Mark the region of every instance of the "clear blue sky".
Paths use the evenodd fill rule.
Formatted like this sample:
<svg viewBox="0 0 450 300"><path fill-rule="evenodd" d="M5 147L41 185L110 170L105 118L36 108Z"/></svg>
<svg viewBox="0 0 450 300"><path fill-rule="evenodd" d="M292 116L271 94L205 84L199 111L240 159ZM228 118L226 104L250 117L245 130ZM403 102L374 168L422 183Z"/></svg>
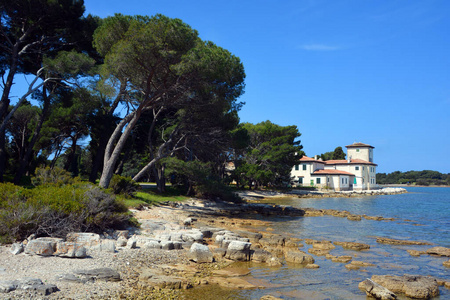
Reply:
<svg viewBox="0 0 450 300"><path fill-rule="evenodd" d="M343 147L356 141L370 144L375 147L374 158L380 172L386 172L430 169L450 174L450 0L423 1L367 0L331 1L323 0L255 1L210 1L85 0L86 13L106 17L118 13L130 15L152 15L159 13L182 20L198 31L202 39L209 40L230 51L242 60L247 75L245 95L240 99L246 103L240 113L241 121L255 123L268 120L281 125L297 125L302 135L301 139L304 150L308 156L334 150L338 145Z"/></svg>

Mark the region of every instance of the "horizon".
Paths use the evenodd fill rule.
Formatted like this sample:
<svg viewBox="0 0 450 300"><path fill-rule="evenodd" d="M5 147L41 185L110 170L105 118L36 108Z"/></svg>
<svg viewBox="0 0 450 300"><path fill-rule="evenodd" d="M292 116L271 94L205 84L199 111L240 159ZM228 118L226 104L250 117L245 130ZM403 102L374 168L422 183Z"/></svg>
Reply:
<svg viewBox="0 0 450 300"><path fill-rule="evenodd" d="M398 1L363 1L352 0L339 2L318 1L247 1L243 3L236 1L221 3L202 1L186 1L157 2L131 0L126 2L99 0L85 0L85 14L92 14L103 18L119 13L127 15L153 15L160 13L172 18L178 18L198 31L202 40L209 40L240 57L247 75L245 93L239 100L246 103L239 113L241 122L259 123L267 120L283 126L296 125L302 135L300 141L307 156L319 155L359 141L374 146L374 162L379 173L431 170L446 174L450 173L450 160L445 159L450 153L450 59L450 41L448 37L450 2L442 0L420 2ZM20 96L23 87L18 82L11 96Z"/></svg>

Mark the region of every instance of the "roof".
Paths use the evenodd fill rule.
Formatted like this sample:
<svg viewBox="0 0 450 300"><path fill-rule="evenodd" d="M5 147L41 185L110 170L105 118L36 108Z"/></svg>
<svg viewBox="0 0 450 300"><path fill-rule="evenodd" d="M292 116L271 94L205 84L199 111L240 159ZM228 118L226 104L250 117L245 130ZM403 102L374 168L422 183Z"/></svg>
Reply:
<svg viewBox="0 0 450 300"><path fill-rule="evenodd" d="M352 148L365 147L374 148L373 146L366 144L358 142L356 142L350 145L347 145L346 148Z"/></svg>
<svg viewBox="0 0 450 300"><path fill-rule="evenodd" d="M331 169L326 169L324 170L317 170L311 175L342 175L355 176L355 175L349 172L339 170Z"/></svg>
<svg viewBox="0 0 450 300"><path fill-rule="evenodd" d="M346 164L361 164L377 166L377 164L367 161L360 159L351 159L349 163L347 160L328 160L324 162L328 165Z"/></svg>
<svg viewBox="0 0 450 300"><path fill-rule="evenodd" d="M304 156L299 160L302 162L312 162L321 163L325 164L327 162L320 160L316 160L316 159L305 156Z"/></svg>

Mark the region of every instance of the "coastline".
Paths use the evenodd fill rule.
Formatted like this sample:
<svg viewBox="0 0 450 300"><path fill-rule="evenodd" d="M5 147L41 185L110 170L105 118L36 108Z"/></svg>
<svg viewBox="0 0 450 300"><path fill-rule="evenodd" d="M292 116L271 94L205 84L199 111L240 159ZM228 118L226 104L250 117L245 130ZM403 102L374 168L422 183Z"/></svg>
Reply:
<svg viewBox="0 0 450 300"><path fill-rule="evenodd" d="M247 203L239 205L222 202L212 202L196 199L185 202L132 211L142 225L139 231L130 231L129 241L133 239L138 243L136 249L120 246L112 253L90 251L90 258L80 259L35 256L24 254L13 256L9 251L9 246L0 246L0 260L8 263L0 263L0 280L21 278L27 275L39 276L45 282L55 283L60 290L40 299L68 299L73 298L96 299L112 298L173 299L198 299L199 294L204 295L203 299L218 299L216 292L225 298L242 289L261 289L273 286L269 281L257 280L250 275L248 267L231 256L223 256L223 250L230 245L223 242L228 239L251 244L252 257L250 263L273 268L279 268L286 264L296 264L295 259L308 260L325 256L337 264L347 261L346 269L370 268L367 262L361 261L363 254L372 251L365 244L344 242L337 240L328 241L305 239L297 239L273 230L273 223L264 216L284 215L288 219L327 215L335 217L346 217L350 220L359 221L347 211L300 209L280 205ZM101 267L112 267L120 273L121 281L117 282L94 281L89 283L65 282L55 281L55 275L81 268L96 268ZM183 235L190 236L201 233L201 237L193 237L198 242L207 246L215 258L214 262L202 263L194 262L189 256L189 243L184 242ZM285 196L292 197L292 194L283 194L268 191L262 192L249 191L249 195L272 200ZM355 254L350 258L331 254L330 250L344 246L356 248ZM183 245L182 249L165 250L150 247L150 244L168 245L178 239ZM415 245L413 240L377 239L376 243L400 243ZM0 298L26 297L23 292L14 291L7 294L0 294ZM393 219L363 215L362 218L373 221L394 221ZM299 263L302 268L318 268L323 263ZM411 252L415 255L426 255L426 253ZM286 262L293 256L293 262ZM255 260L257 252L259 259ZM447 284L441 280L441 284Z"/></svg>

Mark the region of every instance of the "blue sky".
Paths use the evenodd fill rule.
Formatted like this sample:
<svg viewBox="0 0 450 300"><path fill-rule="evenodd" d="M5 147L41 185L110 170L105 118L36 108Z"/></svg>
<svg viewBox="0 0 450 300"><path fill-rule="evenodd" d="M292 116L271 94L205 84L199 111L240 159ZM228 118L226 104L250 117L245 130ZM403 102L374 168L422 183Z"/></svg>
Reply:
<svg viewBox="0 0 450 300"><path fill-rule="evenodd" d="M241 121L255 123L268 120L281 125L297 125L302 134L301 139L304 150L308 156L334 150L338 145L343 147L356 141L370 144L375 147L374 158L380 172L386 172L430 169L450 174L450 1L442 0L412 1L376 0L323 1L319 0L271 1L209 1L85 0L86 12L103 17L119 13L131 15L152 15L159 13L182 20L198 31L202 39L212 41L241 58L246 71L246 93L240 100L247 103L240 112Z"/></svg>

